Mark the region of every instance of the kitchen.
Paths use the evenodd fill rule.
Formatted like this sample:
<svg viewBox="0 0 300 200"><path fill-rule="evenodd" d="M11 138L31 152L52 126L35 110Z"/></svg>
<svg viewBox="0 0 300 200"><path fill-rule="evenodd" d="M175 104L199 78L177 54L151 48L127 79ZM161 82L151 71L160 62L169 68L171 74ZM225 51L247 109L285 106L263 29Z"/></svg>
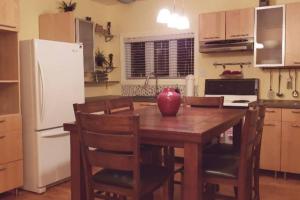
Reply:
<svg viewBox="0 0 300 200"><path fill-rule="evenodd" d="M190 21L190 29L182 31L178 31L156 22L156 17L160 9L165 7L171 9L174 2L168 0L158 1L138 0L130 4L122 4L116 1L100 0L77 0L77 7L74 12L75 16L83 19L89 16L93 22L102 25L106 29L107 22L111 22L111 32L114 37L108 42L105 41L106 38L100 34L95 35L95 49L99 48L106 55L113 54L113 64L116 68L112 72L108 74L109 83L101 84L87 84L85 88L85 97L92 97L127 94L128 90L134 93L139 85L144 85L146 78L136 79L127 79L125 71L125 62L126 56L123 50L125 47L124 41L129 38L154 37L160 37L168 35L185 34L194 34L194 58L195 94L201 96L205 96L205 79L216 79L225 69L221 66L213 66L217 63L246 63L251 62L251 65L235 66L229 65L224 68L227 70L238 71L243 70L243 78L255 78L260 80L259 91L259 99L270 99L270 70L264 70L254 66L254 56L253 52L232 52L208 54L203 53L199 53L198 37L199 21L199 13L209 13L247 8L254 8L258 6L258 1L212 1L207 2L194 0L176 1L176 11L181 12L184 2L184 12L188 17ZM268 144L275 149L268 149L267 155L276 156L271 159L275 162L266 163L265 168L277 172L279 177L277 182L270 179L273 184L283 185L283 187L296 187L297 183L289 185L289 178L286 183L282 178L286 175L281 173L282 163L286 163L291 160L279 160L282 156L288 159L294 159L283 155L280 149L275 147L281 145L281 131L282 127L288 128L290 123L293 123L296 118L290 117L287 108L298 108L298 99L293 97L292 93L295 88L295 77L294 70L290 70L293 78L292 89L287 89L287 81L289 78L289 70L285 69L281 69L281 92L285 96L277 96L278 90L278 83L279 70L275 68L272 72L272 88L276 94L273 94L275 100L292 100L293 106L286 104L282 107L277 105L273 102L267 102L273 107L279 107L275 109L271 109L273 116L267 120L269 125L266 129L271 133L274 129L274 125L280 126L276 128L276 136L272 135L274 143ZM58 13L59 1L47 0L41 2L37 0L20 0L19 40L26 40L34 38L39 38L39 16L46 13ZM163 78L159 78L158 83L160 87L168 86L179 87L185 94L185 79ZM280 1L271 1L270 5L281 5L296 2L291 0L284 0ZM150 78L147 90L152 90L155 86L155 78ZM144 95L145 89L143 89L141 94L129 94L141 96ZM276 151L275 155L270 153ZM289 171L294 171L298 169L292 169ZM289 166L284 166L284 168L289 168Z"/></svg>

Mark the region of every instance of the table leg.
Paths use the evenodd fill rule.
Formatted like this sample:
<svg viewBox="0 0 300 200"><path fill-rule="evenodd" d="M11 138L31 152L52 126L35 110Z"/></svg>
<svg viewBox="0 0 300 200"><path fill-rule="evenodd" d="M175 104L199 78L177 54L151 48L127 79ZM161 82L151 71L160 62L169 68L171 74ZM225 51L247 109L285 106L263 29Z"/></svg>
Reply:
<svg viewBox="0 0 300 200"><path fill-rule="evenodd" d="M194 143L185 143L184 146L184 200L202 200L202 147L200 144Z"/></svg>
<svg viewBox="0 0 300 200"><path fill-rule="evenodd" d="M71 200L86 200L85 185L82 162L82 160L80 152L80 141L79 134L76 132L71 132L70 136L71 144Z"/></svg>

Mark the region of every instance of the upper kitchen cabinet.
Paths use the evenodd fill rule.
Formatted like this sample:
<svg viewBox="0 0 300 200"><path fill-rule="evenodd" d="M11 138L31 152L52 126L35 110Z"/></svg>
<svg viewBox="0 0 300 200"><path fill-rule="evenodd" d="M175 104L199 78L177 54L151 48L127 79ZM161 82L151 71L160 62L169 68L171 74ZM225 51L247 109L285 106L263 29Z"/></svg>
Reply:
<svg viewBox="0 0 300 200"><path fill-rule="evenodd" d="M202 41L208 41L221 40L225 40L225 12L214 12L212 13L204 13L199 15L199 40Z"/></svg>
<svg viewBox="0 0 300 200"><path fill-rule="evenodd" d="M0 3L1 12L0 13L0 29L15 31L18 29L19 21L19 0L1 0Z"/></svg>
<svg viewBox="0 0 300 200"><path fill-rule="evenodd" d="M300 46L300 42L299 38L300 34L300 25L299 21L300 17L300 11L299 13L300 7L300 3L294 3L290 4L287 4L286 7L286 44L285 61L285 65L288 66L299 66L300 64L300 56L299 52Z"/></svg>
<svg viewBox="0 0 300 200"><path fill-rule="evenodd" d="M256 67L277 67L284 66L285 54L285 9L284 4L279 6L275 6L261 7L256 8L255 16L255 39L254 58L254 62Z"/></svg>
<svg viewBox="0 0 300 200"><path fill-rule="evenodd" d="M40 39L52 40L56 41L69 42L74 43L75 41L75 18L73 12L64 12L66 13L48 14L44 14L39 16L39 35Z"/></svg>
<svg viewBox="0 0 300 200"><path fill-rule="evenodd" d="M234 10L230 11L226 11L226 39L236 39L248 37L254 37L254 8L245 8L247 9Z"/></svg>

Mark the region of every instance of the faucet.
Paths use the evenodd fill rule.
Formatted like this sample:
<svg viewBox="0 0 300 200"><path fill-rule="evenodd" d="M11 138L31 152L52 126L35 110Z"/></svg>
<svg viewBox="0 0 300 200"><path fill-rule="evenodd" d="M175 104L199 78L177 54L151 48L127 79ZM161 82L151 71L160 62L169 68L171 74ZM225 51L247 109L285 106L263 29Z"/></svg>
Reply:
<svg viewBox="0 0 300 200"><path fill-rule="evenodd" d="M155 78L155 96L159 95L158 94L158 78L157 74L158 73L152 72L148 74L145 81L143 88L146 89L149 85L149 80L151 77Z"/></svg>

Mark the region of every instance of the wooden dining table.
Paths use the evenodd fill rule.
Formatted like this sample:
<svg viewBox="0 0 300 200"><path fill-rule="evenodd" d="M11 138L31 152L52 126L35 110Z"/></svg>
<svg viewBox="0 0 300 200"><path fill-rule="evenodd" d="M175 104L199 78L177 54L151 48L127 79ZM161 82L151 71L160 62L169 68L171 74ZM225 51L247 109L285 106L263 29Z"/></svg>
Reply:
<svg viewBox="0 0 300 200"><path fill-rule="evenodd" d="M203 146L222 133L233 126L233 141L236 148L239 149L239 141L241 136L241 132L243 119L246 113L246 109L229 109L207 108L184 107L182 106L176 116L166 117L162 116L157 106L148 106L150 107L124 112L118 114L140 114L140 136L142 144L148 144L173 147L184 148L184 196L184 200L202 200L202 152ZM85 193L84 178L80 150L80 139L75 123L64 123L64 130L70 131L71 145L71 200L86 200Z"/></svg>

